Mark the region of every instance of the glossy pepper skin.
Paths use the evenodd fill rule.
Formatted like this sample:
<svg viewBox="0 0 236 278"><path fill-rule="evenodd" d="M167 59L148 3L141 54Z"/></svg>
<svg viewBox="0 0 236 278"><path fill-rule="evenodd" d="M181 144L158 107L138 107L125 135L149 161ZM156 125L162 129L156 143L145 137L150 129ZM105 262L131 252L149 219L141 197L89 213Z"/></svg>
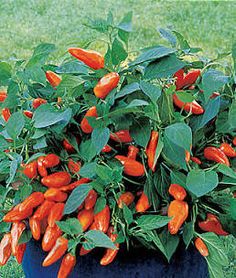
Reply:
<svg viewBox="0 0 236 278"><path fill-rule="evenodd" d="M92 133L93 129L90 125L87 118L85 117L96 117L94 118L98 117L97 112L96 106L92 106L86 113L84 117L81 122L81 128L83 132L87 134Z"/></svg>
<svg viewBox="0 0 236 278"><path fill-rule="evenodd" d="M90 181L90 179L86 178L81 178L81 179L68 185L61 187L60 188L61 191L66 192L74 190L74 189L82 184L89 183Z"/></svg>
<svg viewBox="0 0 236 278"><path fill-rule="evenodd" d="M128 152L127 157L131 159L136 160L137 156L139 152L139 148L136 147L132 145L131 144L128 148Z"/></svg>
<svg viewBox="0 0 236 278"><path fill-rule="evenodd" d="M212 232L216 234L222 236L226 236L230 234L225 231L224 232L222 225L219 220L219 218L214 215L210 213L207 214L207 219L204 221L198 222L198 226L204 231L208 232Z"/></svg>
<svg viewBox="0 0 236 278"><path fill-rule="evenodd" d="M61 189L55 188L49 188L44 194L45 199L49 201L58 202L63 202L67 200L68 195L60 190Z"/></svg>
<svg viewBox="0 0 236 278"><path fill-rule="evenodd" d="M123 208L123 204L126 204L124 205L128 206L133 202L135 198L133 194L130 192L126 192L122 194L121 194L119 198L117 204L118 202L118 207L121 208Z"/></svg>
<svg viewBox="0 0 236 278"><path fill-rule="evenodd" d="M81 167L81 163L79 162L74 161L73 159L69 159L68 164L68 169L69 169L71 173L75 174L79 172Z"/></svg>
<svg viewBox="0 0 236 278"><path fill-rule="evenodd" d="M4 222L16 222L21 221L27 218L32 215L33 211L32 209L25 210L21 212L18 209L16 210L13 209L4 216L3 219Z"/></svg>
<svg viewBox="0 0 236 278"><path fill-rule="evenodd" d="M36 219L32 217L29 220L29 224L33 239L34 238L37 242L40 239L41 235L41 229L40 220Z"/></svg>
<svg viewBox="0 0 236 278"><path fill-rule="evenodd" d="M135 160L134 160L122 155L116 155L115 158L119 160L124 167L124 173L130 176L138 177L143 176L145 172L143 164Z"/></svg>
<svg viewBox="0 0 236 278"><path fill-rule="evenodd" d="M236 157L236 152L233 148L232 146L227 143L222 143L220 146L221 151L228 157Z"/></svg>
<svg viewBox="0 0 236 278"><path fill-rule="evenodd" d="M224 165L230 166L230 165L229 161L227 157L224 153L223 151L218 148L214 147L206 147L204 150L204 157L208 160L216 162L222 164L226 164Z"/></svg>
<svg viewBox="0 0 236 278"><path fill-rule="evenodd" d="M28 197L20 204L19 209L20 212L27 211L31 209L33 209L37 207L43 203L44 201L44 194L41 192L34 192Z"/></svg>
<svg viewBox="0 0 236 278"><path fill-rule="evenodd" d="M34 109L36 109L43 104L46 104L47 102L47 100L41 98L37 98L33 100L32 105Z"/></svg>
<svg viewBox="0 0 236 278"><path fill-rule="evenodd" d="M60 187L68 185L71 181L71 177L69 173L67 172L57 172L42 178L41 183L45 186L49 187L60 188Z"/></svg>
<svg viewBox="0 0 236 278"><path fill-rule="evenodd" d="M5 122L9 122L8 121L11 116L11 113L9 109L7 108L3 108L1 113L3 118L5 121Z"/></svg>
<svg viewBox="0 0 236 278"><path fill-rule="evenodd" d="M67 239L63 237L59 237L56 241L55 245L53 247L47 256L44 260L42 265L45 267L49 266L56 262L57 261L66 253L68 246L68 241Z"/></svg>
<svg viewBox="0 0 236 278"><path fill-rule="evenodd" d="M43 157L39 157L37 161L37 169L40 176L43 177L47 176L48 174L46 167L43 165L44 157L42 156Z"/></svg>
<svg viewBox="0 0 236 278"><path fill-rule="evenodd" d="M56 225L56 221L60 221L62 219L65 205L64 203L57 203L56 205L55 203L53 207L52 207L48 216L48 226L50 227L54 227Z"/></svg>
<svg viewBox="0 0 236 278"><path fill-rule="evenodd" d="M47 168L52 168L60 164L60 160L59 156L58 156L55 154L49 154L45 156L43 161L43 165Z"/></svg>
<svg viewBox="0 0 236 278"><path fill-rule="evenodd" d="M137 212L144 212L150 208L150 204L147 196L143 191L135 207Z"/></svg>
<svg viewBox="0 0 236 278"><path fill-rule="evenodd" d="M116 88L119 82L120 78L119 74L115 72L111 72L102 77L94 88L94 93L97 98L103 99L115 88Z"/></svg>
<svg viewBox="0 0 236 278"><path fill-rule="evenodd" d="M184 87L188 87L196 82L198 77L200 76L201 72L200 70L194 70L190 71L185 75L184 76L184 71L185 70L181 69L175 73L174 77L176 77L176 83L175 81L176 89L177 90L182 89Z"/></svg>
<svg viewBox="0 0 236 278"><path fill-rule="evenodd" d="M88 209L90 210L83 209L83 210L79 212L77 219L78 219L82 227L83 231L86 231L93 222L94 218L94 214L93 209Z"/></svg>
<svg viewBox="0 0 236 278"><path fill-rule="evenodd" d="M9 259L11 255L12 250L11 247L11 243L12 239L11 237L11 233L6 233L3 237L0 243L0 266L4 266L6 264Z"/></svg>
<svg viewBox="0 0 236 278"><path fill-rule="evenodd" d="M173 101L175 105L176 106L181 109L185 110L186 112L190 112L190 110L192 114L199 115L204 113L204 109L195 101L185 103L179 99L177 95L175 94L173 94Z"/></svg>
<svg viewBox="0 0 236 278"><path fill-rule="evenodd" d="M153 130L151 133L151 136L148 144L146 149L146 153L148 160L148 165L150 169L154 172L155 172L156 165L155 158L156 151L158 143L159 133L157 131Z"/></svg>
<svg viewBox="0 0 236 278"><path fill-rule="evenodd" d="M76 257L69 253L64 256L60 266L60 268L58 273L57 278L67 278L72 271L76 264Z"/></svg>
<svg viewBox="0 0 236 278"><path fill-rule="evenodd" d="M23 172L29 179L33 179L37 177L38 173L38 165L37 161L32 161L34 162L31 162L25 165Z"/></svg>
<svg viewBox="0 0 236 278"><path fill-rule="evenodd" d="M42 240L42 248L45 252L49 252L53 247L55 244L57 239L62 235L62 230L61 232L60 228L56 225L52 227L49 226L47 227Z"/></svg>
<svg viewBox="0 0 236 278"><path fill-rule="evenodd" d="M171 235L172 234L177 234L179 230L187 218L189 209L188 210L188 205L186 202L177 200L175 200L171 202L168 208L168 217L172 217L172 218L168 224L168 229Z"/></svg>
<svg viewBox="0 0 236 278"><path fill-rule="evenodd" d="M196 248L200 253L202 256L206 257L210 254L209 253L208 249L206 245L201 238L197 238L194 243Z"/></svg>
<svg viewBox="0 0 236 278"><path fill-rule="evenodd" d="M191 159L190 157L191 161L195 162L196 164L201 165L202 163L200 159L196 157L191 157Z"/></svg>
<svg viewBox="0 0 236 278"><path fill-rule="evenodd" d="M49 215L50 212L52 208L55 204L55 203L51 201L46 200L38 207L33 216L33 218L41 221L42 220Z"/></svg>
<svg viewBox="0 0 236 278"><path fill-rule="evenodd" d="M64 139L62 143L65 150L69 153L74 153L76 151L74 147L71 145L67 139Z"/></svg>
<svg viewBox="0 0 236 278"><path fill-rule="evenodd" d="M14 256L16 255L17 245L18 247L18 242L22 234L26 228L26 225L22 222L16 222L12 224L11 230L10 234L11 232L11 236L12 240L11 243L12 251L12 255Z"/></svg>
<svg viewBox="0 0 236 278"><path fill-rule="evenodd" d="M184 70L182 69L178 70L174 75L174 76L176 79L175 83L176 89L176 90L180 90L183 86L184 72Z"/></svg>
<svg viewBox="0 0 236 278"><path fill-rule="evenodd" d="M46 77L48 81L53 87L57 87L61 82L62 78L57 74L52 71L46 71Z"/></svg>
<svg viewBox="0 0 236 278"><path fill-rule="evenodd" d="M131 143L133 140L131 136L130 135L129 130L121 130L114 133L111 133L110 135L110 139L111 139L119 143Z"/></svg>
<svg viewBox="0 0 236 278"><path fill-rule="evenodd" d="M16 252L15 256L18 263L19 264L21 264L23 260L24 254L26 250L27 245L28 244L24 243L19 245L16 247Z"/></svg>
<svg viewBox="0 0 236 278"><path fill-rule="evenodd" d="M171 184L169 188L169 194L176 200L183 201L187 195L186 191L183 187L178 184Z"/></svg>
<svg viewBox="0 0 236 278"><path fill-rule="evenodd" d="M94 229L101 231L105 233L106 233L109 227L110 221L110 208L106 205L104 209L98 213L94 215L94 224L93 222Z"/></svg>
<svg viewBox="0 0 236 278"><path fill-rule="evenodd" d="M29 118L30 119L32 119L33 115L33 112L27 110L23 112L25 116Z"/></svg>
<svg viewBox="0 0 236 278"><path fill-rule="evenodd" d="M105 145L102 150L101 152L106 153L108 153L112 151L112 149L109 145Z"/></svg>
<svg viewBox="0 0 236 278"><path fill-rule="evenodd" d="M0 102L4 102L7 97L7 92L3 91L0 91Z"/></svg>
<svg viewBox="0 0 236 278"><path fill-rule="evenodd" d="M91 191L90 189L90 191L84 202L84 206L86 210L90 210L90 209L94 208L95 204L96 204L97 198L98 196L96 191L92 189Z"/></svg>
<svg viewBox="0 0 236 278"><path fill-rule="evenodd" d="M80 48L69 48L68 51L70 54L76 58L81 61L88 66L93 69L96 70L104 68L104 57L99 53L95 51L91 50L87 50Z"/></svg>
<svg viewBox="0 0 236 278"><path fill-rule="evenodd" d="M119 243L115 243L116 249L106 249L105 253L103 257L100 261L100 264L104 266L105 266L113 262L115 258L116 257L119 250ZM113 243L114 242L115 242L118 236L117 234L114 234L114 228L112 227L110 227L108 231L108 235Z"/></svg>

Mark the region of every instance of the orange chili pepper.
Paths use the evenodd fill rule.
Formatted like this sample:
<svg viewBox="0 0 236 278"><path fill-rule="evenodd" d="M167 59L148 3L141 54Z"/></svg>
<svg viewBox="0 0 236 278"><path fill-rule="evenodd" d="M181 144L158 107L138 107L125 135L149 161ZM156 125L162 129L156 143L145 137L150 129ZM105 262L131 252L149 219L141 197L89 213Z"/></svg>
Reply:
<svg viewBox="0 0 236 278"><path fill-rule="evenodd" d="M24 254L26 250L27 245L28 244L24 243L19 245L16 247L16 252L15 256L18 263L19 264L21 264L23 260Z"/></svg>
<svg viewBox="0 0 236 278"><path fill-rule="evenodd" d="M94 118L98 117L97 112L96 106L94 106L90 108L86 113L84 117L81 122L81 128L83 132L87 134L92 133L93 129L89 123L87 117L96 117Z"/></svg>
<svg viewBox="0 0 236 278"><path fill-rule="evenodd" d="M206 147L204 150L204 157L208 160L214 161L218 163L224 164L228 166L230 166L230 165L229 161L227 157L222 150L215 147Z"/></svg>
<svg viewBox="0 0 236 278"><path fill-rule="evenodd" d="M208 249L206 245L201 238L198 237L195 241L194 243L196 248L200 253L202 256L206 257L210 254L209 253Z"/></svg>
<svg viewBox="0 0 236 278"><path fill-rule="evenodd" d="M7 97L7 92L3 91L0 91L0 102L4 102Z"/></svg>
<svg viewBox="0 0 236 278"><path fill-rule="evenodd" d="M46 71L46 77L49 83L54 87L56 87L61 83L62 79L60 76L52 71Z"/></svg>
<svg viewBox="0 0 236 278"><path fill-rule="evenodd" d="M131 136L130 135L129 130L121 130L114 133L111 133L110 135L110 139L111 139L119 143L131 143L133 140Z"/></svg>
<svg viewBox="0 0 236 278"><path fill-rule="evenodd" d="M122 194L121 194L119 198L117 204L118 202L118 207L121 208L123 208L123 204L126 204L124 205L128 206L133 202L135 198L133 194L130 192L126 192Z"/></svg>
<svg viewBox="0 0 236 278"><path fill-rule="evenodd" d="M0 243L0 266L4 266L6 264L9 259L11 255L12 250L11 249L11 243L12 239L11 237L11 233L6 233L3 237Z"/></svg>
<svg viewBox="0 0 236 278"><path fill-rule="evenodd" d="M41 98L37 98L33 100L32 105L34 109L36 109L43 104L46 104L47 102L47 100Z"/></svg>
<svg viewBox="0 0 236 278"><path fill-rule="evenodd" d="M45 199L49 201L59 202L63 202L67 199L68 195L60 190L61 189L55 188L49 188L44 194Z"/></svg>
<svg viewBox="0 0 236 278"><path fill-rule="evenodd" d="M97 195L96 191L92 189L91 191L90 189L90 191L84 202L85 206L85 209L88 210L92 209L95 205L97 200Z"/></svg>
<svg viewBox="0 0 236 278"><path fill-rule="evenodd" d="M57 225L55 225L52 227L48 226L46 229L45 233L42 240L42 249L46 252L50 251L53 247L55 244L57 239L62 235L62 231L60 229Z"/></svg>
<svg viewBox="0 0 236 278"><path fill-rule="evenodd" d="M227 143L222 143L220 146L221 151L227 156L230 157L236 157L236 152L232 146Z"/></svg>
<svg viewBox="0 0 236 278"><path fill-rule="evenodd" d="M186 191L183 187L178 184L171 184L169 188L169 194L174 197L175 200L183 201L187 195Z"/></svg>
<svg viewBox="0 0 236 278"><path fill-rule="evenodd" d="M33 216L34 219L41 220L49 215L50 212L52 208L55 204L55 203L51 201L46 200L42 203L43 204L39 206L35 212Z"/></svg>
<svg viewBox="0 0 236 278"><path fill-rule="evenodd" d="M57 278L67 278L72 271L76 264L76 257L69 253L64 256L58 273Z"/></svg>
<svg viewBox="0 0 236 278"><path fill-rule="evenodd" d="M12 224L11 231L11 236L12 240L11 243L12 251L12 255L14 256L16 255L16 251L18 244L18 242L21 236L26 228L26 225L22 222L16 222Z"/></svg>
<svg viewBox="0 0 236 278"><path fill-rule="evenodd" d="M55 154L49 154L45 156L43 161L43 165L47 168L52 168L58 165L59 163L60 165L60 158Z"/></svg>
<svg viewBox="0 0 236 278"><path fill-rule="evenodd" d="M108 206L106 205L104 209L98 213L94 215L94 227L95 229L103 232L106 233L109 227L110 221L110 210Z"/></svg>
<svg viewBox="0 0 236 278"><path fill-rule="evenodd" d="M124 167L124 173L128 175L137 177L142 176L143 176L145 172L143 164L135 160L134 160L122 155L116 155L115 158L119 160Z"/></svg>
<svg viewBox="0 0 236 278"><path fill-rule="evenodd" d="M64 210L65 204L61 203L57 203L56 205L55 203L53 207L52 207L48 216L48 226L53 227L56 225L56 221L60 221L62 219Z"/></svg>
<svg viewBox="0 0 236 278"><path fill-rule="evenodd" d="M27 211L31 209L33 209L37 207L43 203L44 201L44 194L41 192L34 192L22 202L19 206L19 211L22 212Z"/></svg>
<svg viewBox="0 0 236 278"><path fill-rule="evenodd" d="M32 216L29 220L29 224L32 235L33 238L38 241L40 239L41 235L41 231L40 220L36 219L33 217Z"/></svg>
<svg viewBox="0 0 236 278"><path fill-rule="evenodd" d="M37 167L38 165L37 169L40 176L43 177L47 176L48 174L46 167L43 165L44 157L42 156L43 157L39 157L37 161Z"/></svg>
<svg viewBox="0 0 236 278"><path fill-rule="evenodd" d="M64 192L70 191L74 190L74 189L82 184L89 183L90 181L90 179L86 178L81 178L81 179L77 181L66 186L60 187L60 190Z"/></svg>
<svg viewBox="0 0 236 278"><path fill-rule="evenodd" d="M7 121L8 123L9 118L11 117L11 113L9 109L7 108L3 108L1 114L2 112L2 116L6 123Z"/></svg>
<svg viewBox="0 0 236 278"><path fill-rule="evenodd" d="M157 131L153 130L151 133L151 136L148 144L146 150L146 152L148 160L148 165L150 169L154 172L155 172L156 165L155 158L156 151L158 143L159 133Z"/></svg>
<svg viewBox="0 0 236 278"><path fill-rule="evenodd" d="M80 211L77 218L79 221L82 227L83 231L86 231L93 222L94 218L94 214L93 209L88 209L90 210L83 209L85 210Z"/></svg>
<svg viewBox="0 0 236 278"><path fill-rule="evenodd" d="M147 196L143 191L135 207L137 212L144 212L149 209L151 205L150 204Z"/></svg>
<svg viewBox="0 0 236 278"><path fill-rule="evenodd" d="M67 172L57 172L42 178L41 183L45 186L49 187L60 188L60 187L68 185L71 181L71 177L69 173Z"/></svg>
<svg viewBox="0 0 236 278"><path fill-rule="evenodd" d="M96 97L103 99L115 88L116 88L119 82L120 78L119 74L115 72L111 72L102 77L94 88L94 93Z"/></svg>
<svg viewBox="0 0 236 278"><path fill-rule="evenodd" d="M34 162L31 162L25 165L23 172L29 179L33 179L37 177L38 173L37 171L38 167L38 165L37 161L32 161Z"/></svg>
<svg viewBox="0 0 236 278"><path fill-rule="evenodd" d="M68 164L68 169L69 169L71 173L75 174L78 173L81 167L81 162L76 162L72 160L74 159L69 159Z"/></svg>

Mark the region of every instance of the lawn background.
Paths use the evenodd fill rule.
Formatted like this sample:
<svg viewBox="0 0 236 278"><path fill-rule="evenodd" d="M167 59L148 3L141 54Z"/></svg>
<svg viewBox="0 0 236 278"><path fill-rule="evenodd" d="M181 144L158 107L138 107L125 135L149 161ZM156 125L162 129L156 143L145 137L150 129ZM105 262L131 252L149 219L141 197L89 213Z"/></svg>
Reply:
<svg viewBox="0 0 236 278"><path fill-rule="evenodd" d="M53 59L57 62L69 46L80 46L85 42L94 38L99 37L97 33L89 29L83 25L87 17L94 18L100 17L104 18L110 9L118 20L128 11L133 11L133 27L134 31L131 37L130 49L135 50L148 46L163 43L156 29L164 26L173 28L184 35L192 46L202 47L205 54L211 58L216 57L218 53L226 52L231 49L232 43L236 41L236 31L235 27L236 9L236 1L180 1L124 0L120 1L112 0L14 0L0 0L0 60L7 60L14 57L21 58L26 58L30 56L34 47L41 42L48 42L56 44L57 50ZM6 266L0 269L0 278L6 278L11 277L17 278L24 277L21 267L17 266L13 259ZM231 263L225 273L225 277L230 278L235 276L235 253L232 249L236 242L231 238L225 241ZM104 50L101 44L96 43L92 46L96 50Z"/></svg>

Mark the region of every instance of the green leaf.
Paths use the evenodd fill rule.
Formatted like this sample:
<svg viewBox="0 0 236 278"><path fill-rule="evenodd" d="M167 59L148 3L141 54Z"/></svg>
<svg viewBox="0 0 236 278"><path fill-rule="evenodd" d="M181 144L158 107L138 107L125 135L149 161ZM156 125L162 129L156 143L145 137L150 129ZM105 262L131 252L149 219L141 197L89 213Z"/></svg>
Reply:
<svg viewBox="0 0 236 278"><path fill-rule="evenodd" d="M177 43L176 36L172 34L174 33L170 32L172 31L168 29L159 28L159 32L162 38L166 39L169 43L170 41L171 46L174 47L175 47Z"/></svg>
<svg viewBox="0 0 236 278"><path fill-rule="evenodd" d="M218 97L214 99L210 99L205 107L205 111L202 115L194 116L192 118L190 123L193 130L196 131L202 128L218 114L220 109L220 97Z"/></svg>
<svg viewBox="0 0 236 278"><path fill-rule="evenodd" d="M132 11L128 12L127 14L125 14L123 18L117 27L122 30L128 32L132 32L132 20L133 12Z"/></svg>
<svg viewBox="0 0 236 278"><path fill-rule="evenodd" d="M123 61L128 57L128 54L124 48L124 46L122 42L116 38L115 39L113 42L112 47L112 61L114 65L118 65L119 64Z"/></svg>
<svg viewBox="0 0 236 278"><path fill-rule="evenodd" d="M23 114L20 112L16 112L12 114L6 125L6 130L9 136L14 140L19 136L23 129L25 124L25 120Z"/></svg>
<svg viewBox="0 0 236 278"><path fill-rule="evenodd" d="M97 164L95 172L102 181L108 185L109 184L113 182L113 181L118 182L123 178L121 177L120 176L118 180L117 172L117 168L114 168L112 169L106 166L98 165Z"/></svg>
<svg viewBox="0 0 236 278"><path fill-rule="evenodd" d="M187 125L183 123L174 123L176 124L169 125L165 130L165 135L168 139L170 141L177 145L185 150L189 151L191 150L192 140L192 133L191 128Z"/></svg>
<svg viewBox="0 0 236 278"><path fill-rule="evenodd" d="M140 90L140 88L139 83L135 82L130 84L129 84L125 86L116 94L115 99L121 98L134 92Z"/></svg>
<svg viewBox="0 0 236 278"><path fill-rule="evenodd" d="M44 128L53 125L57 123L62 123L66 125L70 120L72 116L72 110L69 108L62 112L57 110L49 104L44 104L39 107L38 107L34 113L33 119L34 121L34 127L37 128Z"/></svg>
<svg viewBox="0 0 236 278"><path fill-rule="evenodd" d="M131 225L129 224L133 223L134 220L132 211L124 204L123 203L123 208L122 206L124 218L128 225Z"/></svg>
<svg viewBox="0 0 236 278"><path fill-rule="evenodd" d="M193 238L194 234L194 224L191 220L191 222L185 223L183 230L183 240L186 246L187 249L190 243Z"/></svg>
<svg viewBox="0 0 236 278"><path fill-rule="evenodd" d="M100 231L95 230L91 230L87 232L86 231L85 235L84 235L87 240L92 242L92 244L96 247L102 247L107 248L116 249L116 247L109 237L107 235Z"/></svg>
<svg viewBox="0 0 236 278"><path fill-rule="evenodd" d="M56 223L61 230L65 233L71 235L77 235L82 233L83 231L82 226L77 218L70 218L65 221L57 221Z"/></svg>
<svg viewBox="0 0 236 278"><path fill-rule="evenodd" d="M81 168L79 172L79 176L80 175L83 177L90 178L94 178L95 176L96 164L96 162L93 162L89 163L85 163Z"/></svg>
<svg viewBox="0 0 236 278"><path fill-rule="evenodd" d="M146 231L157 229L163 227L167 225L171 218L167 217L168 216L152 215L144 215L140 217L136 220L138 226L142 229Z"/></svg>
<svg viewBox="0 0 236 278"><path fill-rule="evenodd" d="M230 214L233 220L236 220L236 199L234 198L233 200L233 197L230 201Z"/></svg>
<svg viewBox="0 0 236 278"><path fill-rule="evenodd" d="M0 151L3 151L9 148L9 144L1 134L0 136Z"/></svg>
<svg viewBox="0 0 236 278"><path fill-rule="evenodd" d="M146 95L152 100L150 101L156 102L157 100L161 95L161 93L162 91L160 86L156 86L148 82L142 81L140 81L140 88L144 93Z"/></svg>
<svg viewBox="0 0 236 278"><path fill-rule="evenodd" d="M82 184L73 190L67 201L65 205L64 214L70 214L76 210L83 202L87 196L89 192L92 188L89 184Z"/></svg>
<svg viewBox="0 0 236 278"><path fill-rule="evenodd" d="M19 93L19 88L18 83L15 82L11 80L9 83L7 91L7 97L2 106L4 107L8 107L9 109L14 108L18 105L19 101L19 100L17 96L18 91Z"/></svg>
<svg viewBox="0 0 236 278"><path fill-rule="evenodd" d="M203 73L202 78L202 88L204 92L204 96L206 100L208 100L213 92L217 92L220 89L229 81L229 77L224 75L223 72L213 69L209 69Z"/></svg>
<svg viewBox="0 0 236 278"><path fill-rule="evenodd" d="M96 149L94 145L91 140L87 140L82 142L81 143L79 147L79 151L82 158L86 161L90 162L96 155Z"/></svg>
<svg viewBox="0 0 236 278"><path fill-rule="evenodd" d="M87 75L89 70L87 66L79 61L77 60L71 60L73 61L66 62L62 64L56 68L56 73L63 74L80 74Z"/></svg>
<svg viewBox="0 0 236 278"><path fill-rule="evenodd" d="M130 66L132 66L140 64L144 62L152 61L166 56L172 53L176 52L176 50L174 49L169 48L162 46L154 46L156 47L149 48L143 51L143 52L137 59L130 63Z"/></svg>
<svg viewBox="0 0 236 278"><path fill-rule="evenodd" d="M226 165L224 164L219 164L218 168L217 166L217 171L220 172L226 176L230 177L234 179L236 179L236 174L233 169L232 169Z"/></svg>
<svg viewBox="0 0 236 278"><path fill-rule="evenodd" d="M100 153L104 146L108 143L110 135L110 131L109 128L105 127L106 128L95 128L92 133L91 137L92 141L92 143L94 146L96 150L97 154Z"/></svg>
<svg viewBox="0 0 236 278"><path fill-rule="evenodd" d="M233 101L230 107L228 115L228 122L230 126L232 129L236 129L236 120L235 122L236 116L236 100L233 100Z"/></svg>
<svg viewBox="0 0 236 278"><path fill-rule="evenodd" d="M171 171L170 175L171 179L171 183L174 184L178 184L186 188L186 178L185 174L181 173L183 172Z"/></svg>
<svg viewBox="0 0 236 278"><path fill-rule="evenodd" d="M11 70L12 70L10 65L8 63L4 62L0 62L0 86L4 86L8 85L9 80L11 77Z"/></svg>
<svg viewBox="0 0 236 278"><path fill-rule="evenodd" d="M194 101L194 97L192 95L189 91L178 91L175 93L179 99L185 103L191 102Z"/></svg>
<svg viewBox="0 0 236 278"><path fill-rule="evenodd" d="M29 230L24 230L24 231L21 236L18 242L18 245L29 242L31 240L32 236L31 231Z"/></svg>
<svg viewBox="0 0 236 278"><path fill-rule="evenodd" d="M151 130L150 121L146 118L140 118L136 121L132 123L134 124L130 127L130 132L131 136L135 141L137 144L143 147L146 147L149 141Z"/></svg>
<svg viewBox="0 0 236 278"><path fill-rule="evenodd" d="M106 204L106 198L102 197L99 197L96 202L94 210L94 214L96 214L100 212L105 208Z"/></svg>
<svg viewBox="0 0 236 278"><path fill-rule="evenodd" d="M197 170L191 170L188 174L186 182L186 186L188 190L192 192L195 196L199 197L203 196L208 193L212 191L213 189L217 187L218 183L218 177L216 172L215 171L211 171L205 172L206 171L195 169Z"/></svg>

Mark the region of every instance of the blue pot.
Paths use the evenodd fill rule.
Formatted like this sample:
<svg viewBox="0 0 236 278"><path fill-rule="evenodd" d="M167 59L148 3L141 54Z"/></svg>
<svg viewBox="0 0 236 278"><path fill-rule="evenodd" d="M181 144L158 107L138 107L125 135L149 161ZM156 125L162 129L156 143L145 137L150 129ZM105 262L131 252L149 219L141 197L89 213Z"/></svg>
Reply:
<svg viewBox="0 0 236 278"><path fill-rule="evenodd" d="M87 255L82 257L78 257L77 264L73 272L69 277L72 278L111 278L163 278L187 278L191 277L198 278L208 278L209 276L206 262L204 258L193 248L186 250L181 246L168 265L165 259L157 252L144 249L136 249L128 252L124 250L120 250L116 259L113 263L107 266L100 266L99 262L105 250L94 251ZM43 267L41 266L46 254L41 248L40 243L32 240L27 244L27 248L23 262L23 269L27 278L56 278L60 266L61 260L49 267Z"/></svg>

